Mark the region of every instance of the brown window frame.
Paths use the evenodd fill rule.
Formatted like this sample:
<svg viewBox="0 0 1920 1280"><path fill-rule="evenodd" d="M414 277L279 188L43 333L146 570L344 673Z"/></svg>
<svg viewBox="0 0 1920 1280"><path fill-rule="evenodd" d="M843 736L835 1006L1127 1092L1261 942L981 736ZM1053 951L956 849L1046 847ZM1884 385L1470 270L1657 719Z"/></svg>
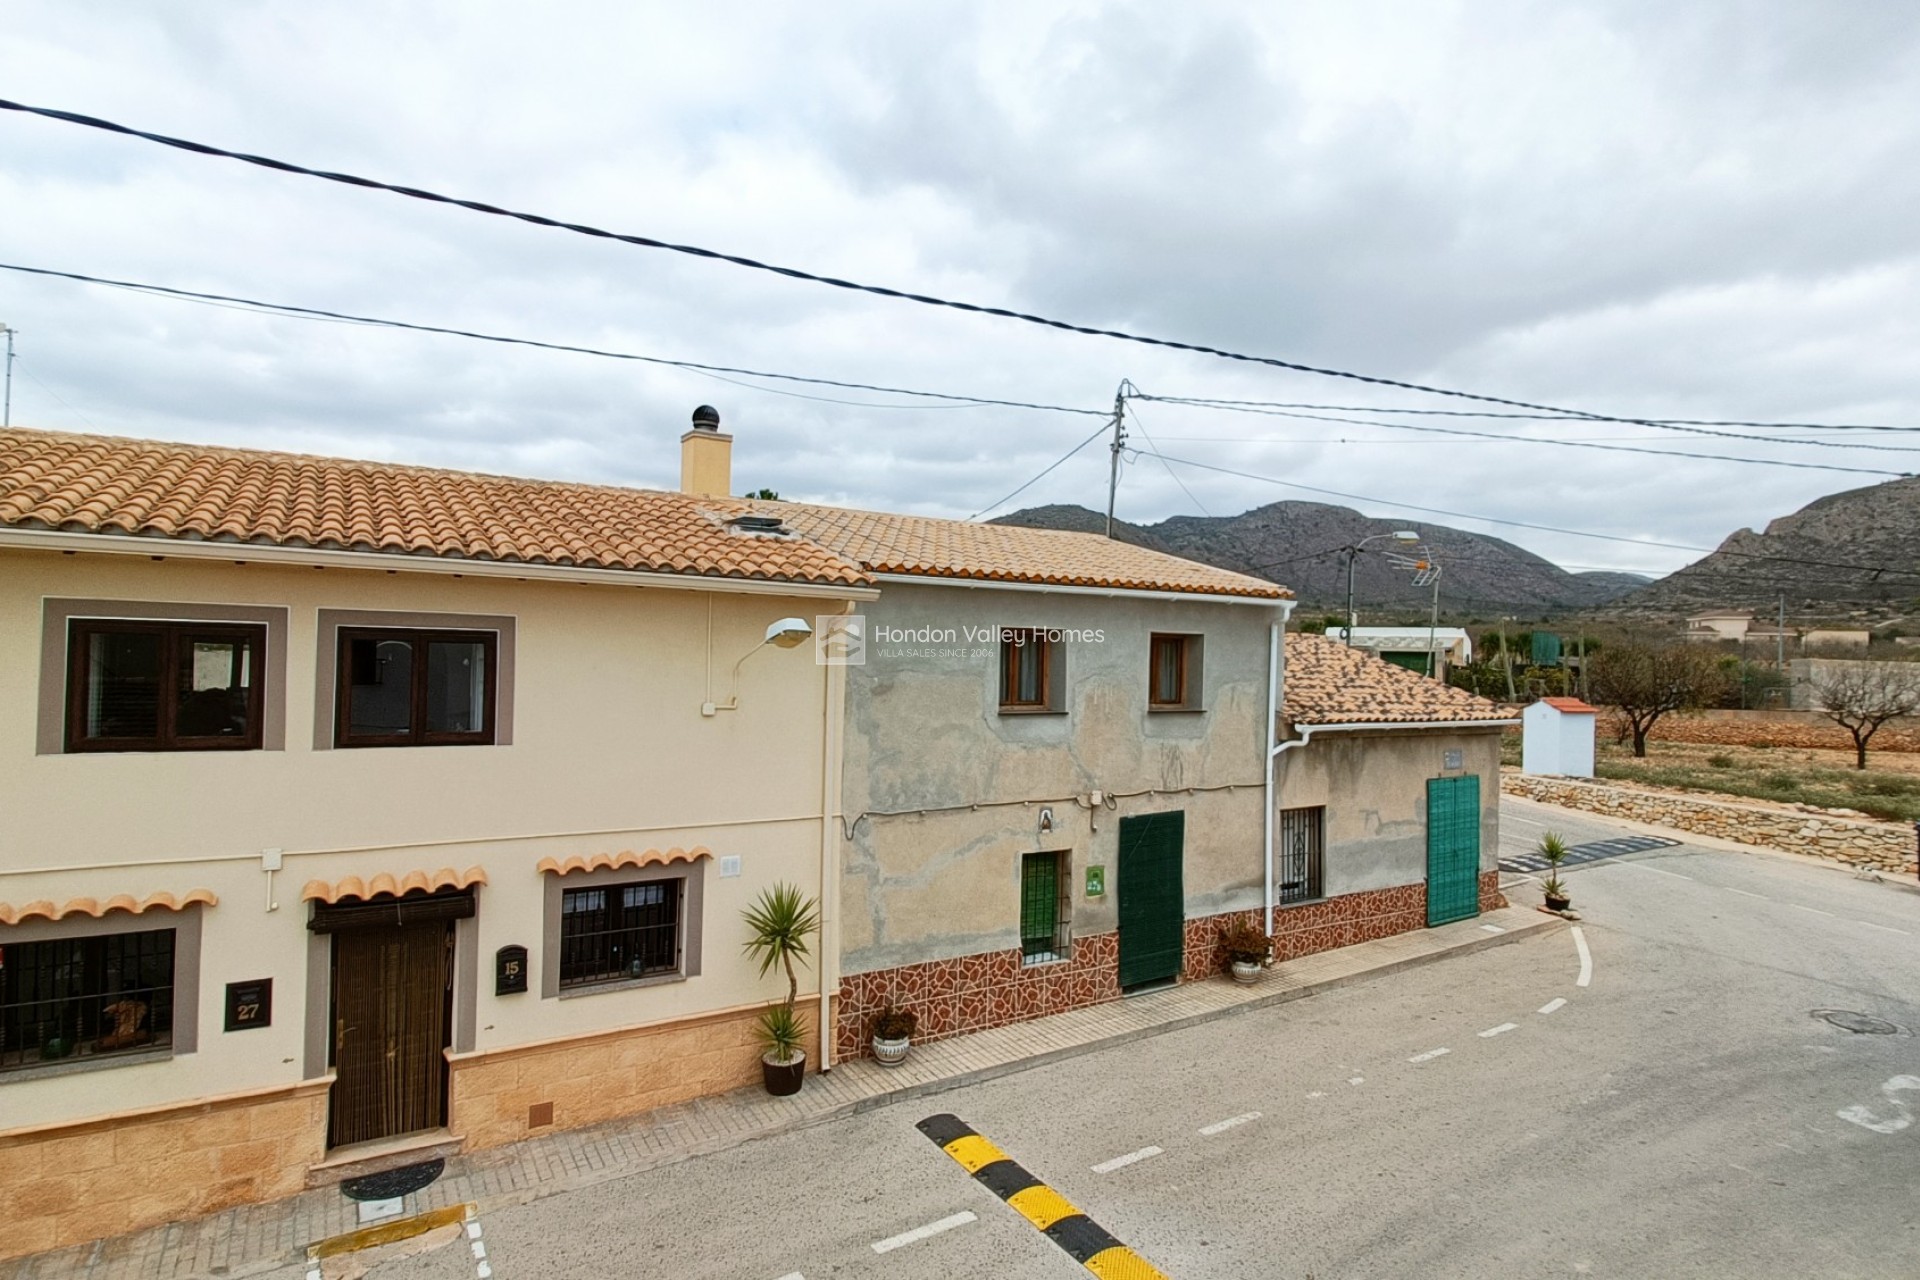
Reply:
<svg viewBox="0 0 1920 1280"><path fill-rule="evenodd" d="M371 626L340 626L337 632L334 747L343 748L495 745L499 677L497 632L427 628L395 628ZM350 729L352 692L351 645L354 639L403 640L411 645L413 656L410 690L410 730L404 734L352 734ZM430 643L475 643L482 644L487 667L482 729L471 732L436 732L426 729L429 689L425 673Z"/></svg>
<svg viewBox="0 0 1920 1280"><path fill-rule="evenodd" d="M1201 655L1202 636L1191 633L1150 633L1147 677L1148 709L1155 712L1201 711L1200 687L1202 674ZM1178 656L1178 698L1164 701L1159 695L1160 655L1164 646L1175 646Z"/></svg>
<svg viewBox="0 0 1920 1280"><path fill-rule="evenodd" d="M609 884L566 887L561 890L559 992L571 993L646 980L683 976L685 969L687 886L685 877L654 877ZM648 904L628 905L622 900L629 891L660 889L664 911L648 913ZM602 904L597 910L570 911L570 902L589 894L601 894ZM671 960L648 963L649 954L656 957L663 951L671 953ZM658 946L660 932L665 932L665 947ZM665 918L645 924L650 914ZM600 923L601 928L586 928L587 923Z"/></svg>
<svg viewBox="0 0 1920 1280"><path fill-rule="evenodd" d="M1002 630L1000 670L999 703L1001 711L1036 712L1053 710L1054 650L1056 642L1045 638L1043 629L1033 628L1008 628ZM1018 697L1020 661L1022 653L1031 654L1038 665L1038 700L1025 700Z"/></svg>
<svg viewBox="0 0 1920 1280"><path fill-rule="evenodd" d="M110 1062L116 1056L176 1051L175 1028L181 1012L177 994L180 982L179 939L176 928L163 927L7 943L8 965L0 970L0 1075L74 1063Z"/></svg>
<svg viewBox="0 0 1920 1280"><path fill-rule="evenodd" d="M68 627L68 665L65 750L70 753L254 750L261 749L265 707L267 626L260 624L141 619L71 618ZM119 633L157 634L163 637L155 734L151 737L87 737L86 727L92 635ZM246 733L239 735L180 735L177 730L177 692L183 669L183 647L193 639L237 639L247 643L252 683L248 691Z"/></svg>

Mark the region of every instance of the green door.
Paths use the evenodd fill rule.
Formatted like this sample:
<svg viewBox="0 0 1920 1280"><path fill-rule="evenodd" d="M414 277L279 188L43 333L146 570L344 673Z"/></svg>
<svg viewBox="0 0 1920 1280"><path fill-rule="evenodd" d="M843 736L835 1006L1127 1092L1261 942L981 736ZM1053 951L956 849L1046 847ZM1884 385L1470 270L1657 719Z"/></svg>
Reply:
<svg viewBox="0 0 1920 1280"><path fill-rule="evenodd" d="M1480 812L1480 780L1478 776L1459 776L1428 779L1427 787L1427 922L1430 927L1476 916L1479 910Z"/></svg>
<svg viewBox="0 0 1920 1280"><path fill-rule="evenodd" d="M1125 988L1177 978L1182 966L1184 927L1183 863L1184 811L1173 811L1120 819L1118 852L1119 982Z"/></svg>

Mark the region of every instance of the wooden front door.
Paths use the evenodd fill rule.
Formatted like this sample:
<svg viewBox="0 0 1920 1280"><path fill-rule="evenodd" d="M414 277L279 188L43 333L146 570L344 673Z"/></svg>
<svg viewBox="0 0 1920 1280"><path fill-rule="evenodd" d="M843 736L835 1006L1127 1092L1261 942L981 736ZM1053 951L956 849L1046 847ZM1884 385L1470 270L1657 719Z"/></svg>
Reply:
<svg viewBox="0 0 1920 1280"><path fill-rule="evenodd" d="M443 1126L446 1119L446 1050L451 1020L452 925L444 919L424 922L344 929L333 935L332 1012L334 1082L330 1099L329 1145L336 1146L365 1142Z"/></svg>
<svg viewBox="0 0 1920 1280"><path fill-rule="evenodd" d="M1184 934L1183 847L1184 811L1171 811L1121 819L1118 840L1119 981L1123 989L1175 979L1182 969Z"/></svg>

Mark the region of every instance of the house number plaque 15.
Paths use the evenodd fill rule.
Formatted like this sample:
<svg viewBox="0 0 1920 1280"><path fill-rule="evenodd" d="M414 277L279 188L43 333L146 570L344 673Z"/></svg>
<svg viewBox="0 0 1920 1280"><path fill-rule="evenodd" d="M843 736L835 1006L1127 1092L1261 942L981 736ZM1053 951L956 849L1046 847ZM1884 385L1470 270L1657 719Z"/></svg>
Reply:
<svg viewBox="0 0 1920 1280"><path fill-rule="evenodd" d="M496 995L523 993L528 990L528 951L524 946L510 945L499 949L496 954Z"/></svg>

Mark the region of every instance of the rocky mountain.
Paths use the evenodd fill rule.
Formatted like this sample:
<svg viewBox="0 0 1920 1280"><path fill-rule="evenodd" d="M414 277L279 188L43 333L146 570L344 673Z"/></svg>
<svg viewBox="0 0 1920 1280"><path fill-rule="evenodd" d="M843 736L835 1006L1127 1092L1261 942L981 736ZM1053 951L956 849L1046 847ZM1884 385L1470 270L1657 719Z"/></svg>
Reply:
<svg viewBox="0 0 1920 1280"><path fill-rule="evenodd" d="M1829 495L1770 523L1761 532L1743 528L1726 538L1712 554L1614 603L1618 611L1651 615L1677 615L1707 607L1740 607L1768 613L1784 593L1789 614L1847 616L1873 621L1912 611L1920 599L1920 478L1905 478Z"/></svg>
<svg viewBox="0 0 1920 1280"><path fill-rule="evenodd" d="M1281 501L1230 517L1175 517L1151 526L1116 522L1115 537L1198 561L1266 578L1290 586L1306 606L1338 612L1346 600L1346 558L1340 549L1370 536L1407 528L1416 531L1441 567L1440 608L1444 619L1490 616L1534 617L1603 605L1647 585L1643 577L1613 573L1573 574L1507 541L1435 524L1376 520L1349 508L1312 502ZM1355 563L1354 595L1362 623L1423 619L1431 603L1431 588L1413 585L1413 570L1388 559L1402 549L1384 537L1370 544ZM999 518L997 524L1104 532L1105 514L1072 504L1025 509Z"/></svg>

